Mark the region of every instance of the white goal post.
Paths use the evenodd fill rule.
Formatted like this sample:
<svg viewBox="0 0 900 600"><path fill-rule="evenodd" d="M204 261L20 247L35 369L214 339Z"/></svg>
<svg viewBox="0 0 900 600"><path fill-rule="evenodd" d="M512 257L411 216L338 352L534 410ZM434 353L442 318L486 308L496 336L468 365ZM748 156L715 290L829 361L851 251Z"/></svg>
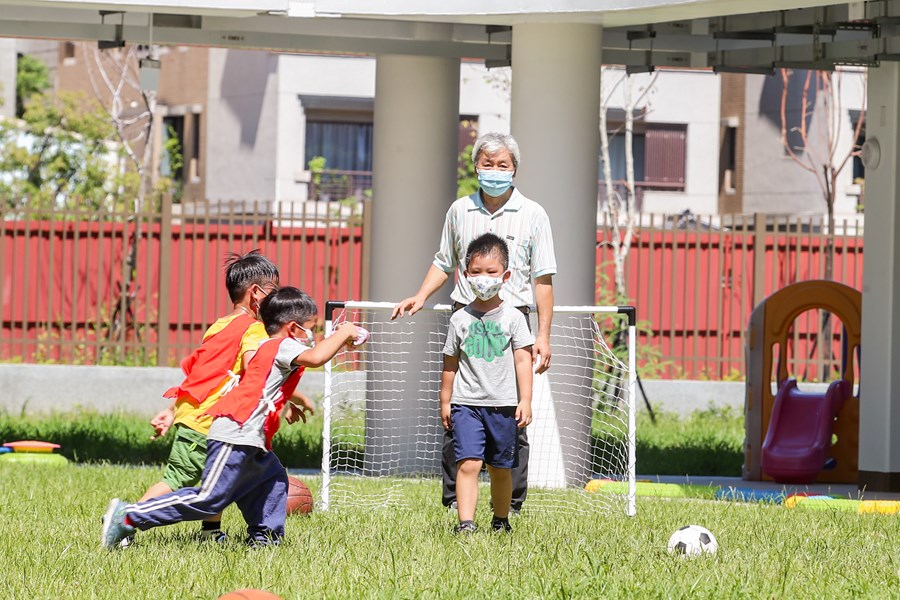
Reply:
<svg viewBox="0 0 900 600"><path fill-rule="evenodd" d="M405 499L404 486L440 480L443 432L440 422L439 392L443 358L442 350L451 311L450 305L429 306L414 315L391 321L392 302L333 301L326 304L325 323L326 337L342 322L351 321L371 331L369 341L358 348L344 349L325 368L321 509L402 505ZM552 367L544 375L535 375L532 404L533 420L527 431L530 446L527 510L621 511L632 517L636 512L635 495L635 308L630 306L555 306L551 331ZM533 329L536 325L534 310L528 318ZM610 480L628 485L604 486ZM435 503L439 498L439 486L435 485Z"/></svg>

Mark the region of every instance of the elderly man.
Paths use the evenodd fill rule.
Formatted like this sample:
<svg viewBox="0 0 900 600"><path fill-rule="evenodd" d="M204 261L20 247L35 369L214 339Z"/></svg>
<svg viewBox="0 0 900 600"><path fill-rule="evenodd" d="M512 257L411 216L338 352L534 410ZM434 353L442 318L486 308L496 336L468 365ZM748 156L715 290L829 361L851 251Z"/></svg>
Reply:
<svg viewBox="0 0 900 600"><path fill-rule="evenodd" d="M529 306L536 305L538 329L533 347L536 373L542 373L550 367L550 332L553 309L552 277L557 271L549 219L542 207L524 196L512 185L520 160L519 146L511 135L488 133L478 139L473 148L472 158L480 187L478 192L455 201L447 212L438 251L417 293L399 302L393 309L392 319L415 313L423 307L428 298L441 288L455 269L457 274L455 287L451 295L455 311L471 302L474 295L464 276L466 248L471 241L485 233L493 233L505 240L509 248L511 278L499 292L504 301L528 314ZM511 508L515 514L520 510L527 494L527 479L529 448L526 430L521 428L518 440L518 464L512 471L513 489ZM443 447L443 505L453 508L456 504L455 483L456 470L452 431L445 432Z"/></svg>

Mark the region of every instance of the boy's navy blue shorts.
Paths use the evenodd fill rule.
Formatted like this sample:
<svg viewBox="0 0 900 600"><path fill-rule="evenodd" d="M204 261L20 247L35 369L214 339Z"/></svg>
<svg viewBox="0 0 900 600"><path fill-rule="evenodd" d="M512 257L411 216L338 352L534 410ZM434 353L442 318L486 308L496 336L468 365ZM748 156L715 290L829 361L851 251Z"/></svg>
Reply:
<svg viewBox="0 0 900 600"><path fill-rule="evenodd" d="M453 404L451 408L452 431L457 463L466 459L478 459L495 468L513 469L517 462L517 422L515 417L516 407L487 407Z"/></svg>

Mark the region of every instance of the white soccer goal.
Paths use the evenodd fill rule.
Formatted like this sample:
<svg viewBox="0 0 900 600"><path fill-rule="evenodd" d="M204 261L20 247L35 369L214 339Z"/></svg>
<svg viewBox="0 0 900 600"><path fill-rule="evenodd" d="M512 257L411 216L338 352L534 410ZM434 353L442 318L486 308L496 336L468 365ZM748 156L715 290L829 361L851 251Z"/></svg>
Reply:
<svg viewBox="0 0 900 600"><path fill-rule="evenodd" d="M427 480L439 481L443 429L440 423L439 391L442 365L442 349L451 311L447 304L425 308L413 316L390 321L393 302L329 302L326 307L326 335L346 320L370 330L370 340L358 349L343 350L325 367L324 416L321 509L402 505L408 496L408 486ZM635 515L635 314L634 307L556 306L551 331L552 366L545 374L535 376L533 394L533 422L528 428L530 452L526 510L618 510ZM626 482L627 486L602 486L605 481ZM537 317L533 311L529 318L534 331ZM440 499L439 487L435 487L435 503Z"/></svg>

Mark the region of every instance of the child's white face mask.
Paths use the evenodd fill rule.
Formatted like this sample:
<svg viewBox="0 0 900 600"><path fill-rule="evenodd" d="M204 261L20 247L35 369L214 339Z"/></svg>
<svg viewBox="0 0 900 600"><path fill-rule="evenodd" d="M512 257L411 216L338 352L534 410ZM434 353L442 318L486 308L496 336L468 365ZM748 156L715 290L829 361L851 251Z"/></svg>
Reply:
<svg viewBox="0 0 900 600"><path fill-rule="evenodd" d="M505 273L497 277L491 277L487 275L467 276L467 279L476 297L483 301L489 300L498 294L504 282Z"/></svg>
<svg viewBox="0 0 900 600"><path fill-rule="evenodd" d="M297 324L297 327L305 333L306 337L303 341L307 346L311 348L315 346L315 341L314 336L312 331L306 328L301 325Z"/></svg>

